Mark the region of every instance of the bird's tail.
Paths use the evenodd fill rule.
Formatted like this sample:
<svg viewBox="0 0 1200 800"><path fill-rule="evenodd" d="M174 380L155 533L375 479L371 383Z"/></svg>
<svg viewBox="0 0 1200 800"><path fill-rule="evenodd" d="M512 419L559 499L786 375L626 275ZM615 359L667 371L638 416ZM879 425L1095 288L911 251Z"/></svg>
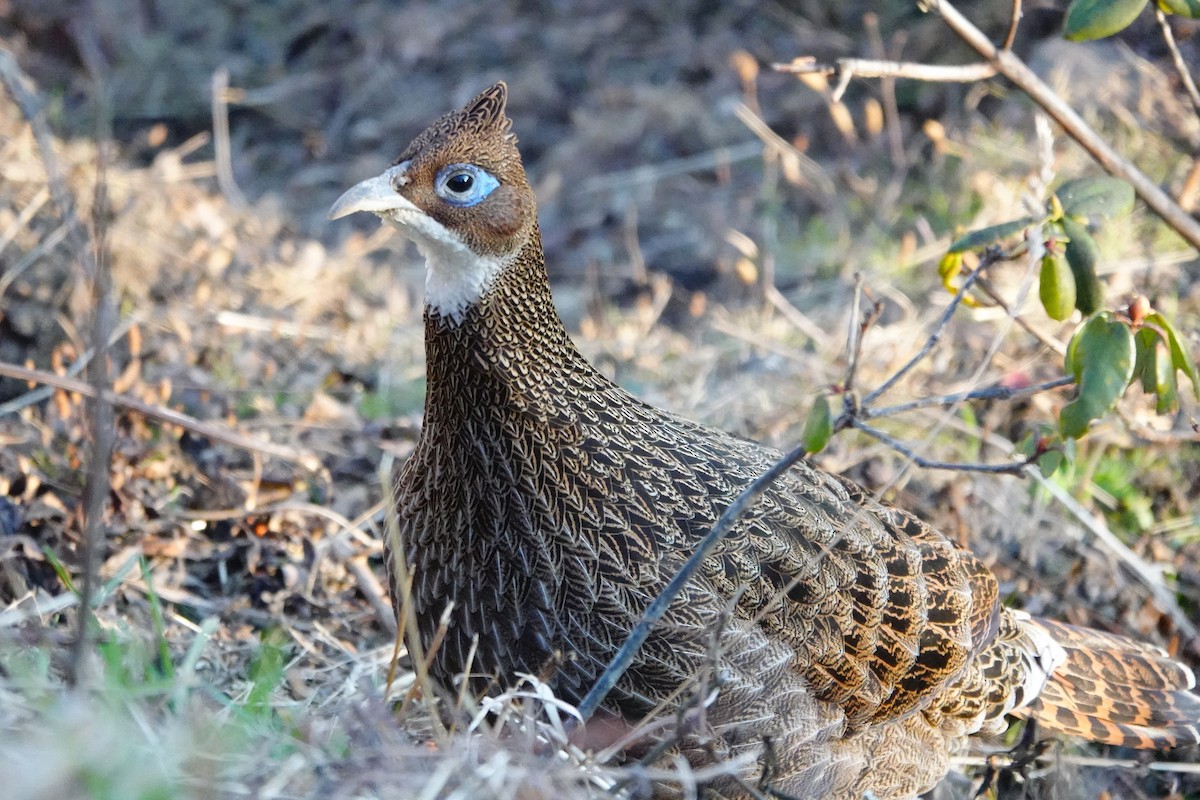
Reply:
<svg viewBox="0 0 1200 800"><path fill-rule="evenodd" d="M1048 635L1063 652L1034 700L1014 713L1032 718L1049 731L1078 736L1103 743L1146 749L1160 749L1200 743L1200 697L1191 691L1196 686L1195 673L1156 647L1110 634L1038 618L1022 620L1036 634Z"/></svg>

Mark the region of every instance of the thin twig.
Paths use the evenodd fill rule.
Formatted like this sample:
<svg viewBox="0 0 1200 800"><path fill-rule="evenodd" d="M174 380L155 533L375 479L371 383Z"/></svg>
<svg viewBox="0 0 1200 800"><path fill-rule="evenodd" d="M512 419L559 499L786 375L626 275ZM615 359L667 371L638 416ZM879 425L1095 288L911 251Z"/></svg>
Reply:
<svg viewBox="0 0 1200 800"><path fill-rule="evenodd" d="M99 345L99 356L88 365L89 383L94 393L89 416L91 431L91 445L84 494L80 568L82 575L80 586L80 606L75 637L72 644L68 675L68 682L77 687L84 680L92 621L91 617L96 587L96 570L99 552L104 542L103 523L106 501L110 486L110 462L115 433L112 404L108 399L111 377L108 370L107 346L113 313L108 259L105 252L104 217L107 212L107 196L105 188L105 149L102 143L98 151L98 171L94 211L95 227L95 244L93 268L93 304L94 314L92 340Z"/></svg>
<svg viewBox="0 0 1200 800"><path fill-rule="evenodd" d="M53 231L43 237L18 260L4 271L0 276L0 296L6 294L10 286L29 268L37 263L56 248L68 237L71 227L77 223L73 220L58 225Z"/></svg>
<svg viewBox="0 0 1200 800"><path fill-rule="evenodd" d="M1045 83L1011 50L999 50L981 31L946 0L923 0L926 7L937 12L954 32L981 55L1001 74L1012 82L1044 110L1110 174L1130 183L1139 197L1165 222L1194 247L1200 249L1200 223L1189 215L1168 195L1107 143L1061 98Z"/></svg>
<svg viewBox="0 0 1200 800"><path fill-rule="evenodd" d="M891 416L933 406L951 406L966 401L989 400L1006 400L1038 393L1074 384L1074 378L1066 375L1058 378L1040 383L1022 387L1011 387L998 385L976 390L923 398L880 408L863 407L860 411L860 416L863 420Z"/></svg>
<svg viewBox="0 0 1200 800"><path fill-rule="evenodd" d="M880 91L884 113L885 126L891 157L895 169L899 174L904 172L908 161L903 142L903 131L895 92L896 82L893 76L880 76ZM876 56L882 59L887 55L880 30L878 15L869 11L863 18L870 45ZM895 198L884 199L885 207L890 207ZM896 55L901 54L897 48Z"/></svg>
<svg viewBox="0 0 1200 800"><path fill-rule="evenodd" d="M1028 265L1025 278L1019 288L1016 306L1020 307L1032 285L1036 267L1042 258L1037 248L1041 241L1040 225L1031 233L1032 243L1026 250ZM915 457L915 451L911 451L913 456L903 469L907 470L910 465L956 470L968 470L984 472L1006 472L1003 468L996 468L990 465L978 468L968 464L951 465L946 462L941 462ZM987 366L991 364L1009 327L1005 326L993 340L970 380L970 385L977 385L982 380ZM1003 257L999 250L992 249L985 253L973 275L980 275L988 264ZM953 416L944 414L937 425L927 433L926 441L930 441ZM929 345L939 336L947 318L943 318L930 337ZM838 420L837 429L850 426L845 422ZM964 296L966 285L956 293L956 297ZM1009 326L1016 316L1010 312L1007 319ZM850 420L862 422L861 414ZM875 431L872 435L878 438L881 432ZM864 402L864 407L869 408L870 403ZM1036 458L1036 454L1029 458L1029 462Z"/></svg>
<svg viewBox="0 0 1200 800"><path fill-rule="evenodd" d="M1009 303L1004 299L986 279L982 279L977 282L979 290L991 300L1016 324L1039 341L1044 346L1061 356L1065 354L1066 348L1062 343L1039 330L1028 321L1019 313L1012 310Z"/></svg>
<svg viewBox="0 0 1200 800"><path fill-rule="evenodd" d="M861 418L853 417L848 420L847 426L852 427L877 440L908 458L914 464L922 468L1002 474L1024 475L1026 467L1037 457L1032 456L1021 461L1002 464L991 464L937 461L924 458L911 447L878 429L864 422Z"/></svg>
<svg viewBox="0 0 1200 800"><path fill-rule="evenodd" d="M808 452L800 445L784 455L765 472L744 488L727 508L697 546L695 551L652 603L577 708L585 722L591 717L629 667L635 655L648 636L651 628L664 614L671 603L695 573L716 544L724 537L765 491Z"/></svg>
<svg viewBox="0 0 1200 800"><path fill-rule="evenodd" d="M84 489L80 569L82 573L80 585L80 606L67 674L69 684L79 687L85 677L92 625L92 610L96 602L98 557L105 540L103 522L111 484L110 467L115 435L114 409L108 398L112 380L109 368L108 350L117 312L112 295L111 275L107 233L111 210L107 182L108 151L111 132L109 125L110 116L104 84L99 73L92 71L96 83L98 142L96 157L96 179L92 207L92 234L89 246L78 254L85 278L92 283L92 347L98 354L87 367L89 383L94 393L89 416L91 445Z"/></svg>
<svg viewBox="0 0 1200 800"><path fill-rule="evenodd" d="M854 272L854 284L847 336L847 348L848 357L842 385L848 390L852 389L854 385L862 347L861 342L864 329L861 319L861 306L864 284L864 279L861 272Z"/></svg>
<svg viewBox="0 0 1200 800"><path fill-rule="evenodd" d="M1198 115L1200 115L1200 91L1176 43L1169 21L1161 8L1156 3L1155 8L1155 14L1163 36L1164 41L1172 57L1173 62L1188 95Z"/></svg>
<svg viewBox="0 0 1200 800"><path fill-rule="evenodd" d="M908 78L933 83L972 83L994 77L996 73L996 67L986 64L964 64L949 66L938 64L913 64L907 61L886 61L875 59L839 59L830 64L822 64L808 54L784 64L772 64L776 71L797 74L819 73L828 75L849 73L858 78Z"/></svg>
<svg viewBox="0 0 1200 800"><path fill-rule="evenodd" d="M630 202L627 207L625 217L623 221L623 237L634 279L640 286L649 286L650 280L645 257L638 235L638 207L636 202Z"/></svg>
<svg viewBox="0 0 1200 800"><path fill-rule="evenodd" d="M407 553L400 528L393 468L395 459L386 452L379 465L378 476L386 501L385 510L385 540L392 552L389 572L390 584L388 589L393 592L393 605L397 607L397 638L387 684L387 693L390 694L396 668L400 641L404 644L410 657L415 675L413 684L400 704L401 717L407 712L416 693L420 692L428 705L430 717L441 741L445 741L448 735L445 725L436 710L433 686L428 670L435 652L432 647L426 649L422 642L412 595L413 577L408 568ZM442 623L448 619L454 603L450 600L443 612Z"/></svg>
<svg viewBox="0 0 1200 800"><path fill-rule="evenodd" d="M98 399L91 409L92 445L85 491L83 537L81 548L82 575L78 624L67 666L67 681L78 686L83 680L91 621L90 612L95 590L95 569L104 504L109 484L109 464L113 434L111 407L105 397L109 380L103 355L113 326L109 277L104 238L108 208L105 178L105 152L103 146L99 150L94 216L96 238L90 243L76 214L73 198L56 158L53 139L44 112L45 107L30 79L22 72L10 50L0 48L0 80L5 84L29 123L37 142L52 197L59 211L63 230L72 251L84 269L86 279L92 281L94 304L93 342L100 348L101 357L90 365L91 390ZM101 108L97 116L103 125L106 109Z"/></svg>
<svg viewBox="0 0 1200 800"><path fill-rule="evenodd" d="M871 311L864 317L861 309L864 290L864 280L861 273L854 273L854 289L847 342L848 358L842 384L842 402L843 410L838 421L852 418L858 414L860 406L856 387L857 371L861 358L863 340L867 331L872 327L882 314L882 304L878 301L873 301ZM842 429L835 426L835 430Z"/></svg>
<svg viewBox="0 0 1200 800"><path fill-rule="evenodd" d="M968 65L932 65L884 60L847 58L841 58L832 63L819 63L812 57L798 57L790 62L773 64L774 69L781 72L796 74L817 74L873 78L904 78L930 82L961 82L972 83L994 77L998 71L994 66L984 63Z"/></svg>
<svg viewBox="0 0 1200 800"><path fill-rule="evenodd" d="M863 340L867 331L873 326L882 313L882 304L878 301L873 301L871 310L864 319L861 308L864 290L864 279L861 273L854 274L854 288L851 311L849 318L849 327L847 343L848 358L842 384L847 394L853 394L855 390L857 371L861 358Z"/></svg>
<svg viewBox="0 0 1200 800"><path fill-rule="evenodd" d="M0 237L0 257L20 232L24 230L41 209L50 199L49 187L42 187L34 195L8 227ZM8 269L0 278L8 279ZM4 295L4 290L0 289L0 295Z"/></svg>
<svg viewBox="0 0 1200 800"><path fill-rule="evenodd" d="M0 47L0 79L7 88L30 125L44 165L50 192L69 237L71 249L82 257L87 252L88 242L74 208L74 203L65 178L57 160L52 137L44 112L45 105L34 89L32 81L20 68L13 53L6 48Z"/></svg>
<svg viewBox="0 0 1200 800"><path fill-rule="evenodd" d="M795 328L815 342L820 343L826 339L826 331L792 303L773 284L769 284L764 287L764 296L768 303L783 315Z"/></svg>
<svg viewBox="0 0 1200 800"><path fill-rule="evenodd" d="M211 85L211 110L213 122L215 159L218 183L223 193L236 210L243 211L250 207L245 196L237 185L232 168L232 149L230 139L228 111L228 101L230 94L228 69L222 65L213 74Z"/></svg>
<svg viewBox="0 0 1200 800"><path fill-rule="evenodd" d="M395 634L398 630L395 613L375 574L368 565L366 556L358 556L345 560L345 566L355 579L356 586L364 595L375 614L377 620L385 631Z"/></svg>
<svg viewBox="0 0 1200 800"><path fill-rule="evenodd" d="M884 394L919 363L937 346L946 327L967 292L987 267L997 259L989 252L983 255L978 266L965 277L962 284L945 309L920 351L882 384L866 396L862 402L862 406L868 406L876 399Z"/></svg>
<svg viewBox="0 0 1200 800"><path fill-rule="evenodd" d="M835 196L836 189L832 180L821 165L781 137L757 114L747 106L739 103L735 109L735 116L757 136L769 151L781 159L787 159L793 164L796 173L804 178L806 187L814 190L820 200Z"/></svg>
<svg viewBox="0 0 1200 800"><path fill-rule="evenodd" d="M294 462L306 469L316 472L321 468L320 460L314 455L292 447L246 436L222 425L201 421L180 412L146 403L135 398L105 390L102 395L106 401L120 407L169 424L177 425L204 437L243 449L262 453ZM97 397L96 390L87 383L64 376L0 361L0 376L49 385L90 398Z"/></svg>
<svg viewBox="0 0 1200 800"><path fill-rule="evenodd" d="M1012 0L1012 11L1010 17L1010 25L1002 48L1007 51L1012 49L1017 33L1022 14L1021 0Z"/></svg>
<svg viewBox="0 0 1200 800"><path fill-rule="evenodd" d="M0 404L0 417L14 414L27 407L42 402L53 395L55 388L48 385L44 385L29 391L10 400ZM70 378L79 375L95 355L95 348L88 348L66 368L65 375ZM108 346L112 346L123 337L136 322L134 317L124 317L116 327L109 339Z"/></svg>

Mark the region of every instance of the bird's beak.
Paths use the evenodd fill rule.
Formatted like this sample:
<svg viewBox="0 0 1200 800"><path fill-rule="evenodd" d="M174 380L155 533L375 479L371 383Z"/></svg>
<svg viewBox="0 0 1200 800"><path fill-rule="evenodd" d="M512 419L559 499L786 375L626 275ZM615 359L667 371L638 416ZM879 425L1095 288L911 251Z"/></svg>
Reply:
<svg viewBox="0 0 1200 800"><path fill-rule="evenodd" d="M327 219L335 220L356 212L366 211L379 213L412 207L411 203L397 192L395 187L397 175L403 173L407 168L407 162L390 168L380 175L365 180L352 187L342 194L329 210ZM399 185L403 185L402 177Z"/></svg>

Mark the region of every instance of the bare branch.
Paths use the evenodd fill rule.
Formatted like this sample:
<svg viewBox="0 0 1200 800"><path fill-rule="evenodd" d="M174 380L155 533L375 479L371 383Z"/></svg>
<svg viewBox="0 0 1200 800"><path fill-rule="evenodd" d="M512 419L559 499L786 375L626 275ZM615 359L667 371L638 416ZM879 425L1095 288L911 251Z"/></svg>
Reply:
<svg viewBox="0 0 1200 800"><path fill-rule="evenodd" d="M831 64L818 62L813 56L798 57L787 63L776 63L772 65L776 71L794 74L820 74L838 76L838 84L843 87L853 78L902 78L933 82L958 82L971 83L994 77L997 73L996 67L985 63L966 65L932 65L873 59L839 58ZM832 99L839 99L843 91L836 91Z"/></svg>
<svg viewBox="0 0 1200 800"><path fill-rule="evenodd" d="M110 483L110 462L115 435L112 403L109 399L111 382L108 366L107 350L116 311L112 300L111 283L106 238L106 218L109 211L106 178L106 150L103 139L97 153L97 178L93 208L93 245L90 263L93 288L93 322L92 339L99 356L88 365L89 386L94 390L90 412L91 443L83 502L83 534L81 544L81 561L80 608L69 662L68 681L78 686L84 678L92 623L92 608L95 599L98 555L104 541L103 520Z"/></svg>
<svg viewBox="0 0 1200 800"><path fill-rule="evenodd" d="M0 417L14 414L27 407L42 402L53 395L56 388L47 384L0 404ZM66 368L65 373L66 377L74 377L83 371L95 354L95 347L90 347L81 354ZM136 323L136 317L128 316L120 321L109 338L108 347L112 348Z"/></svg>
<svg viewBox="0 0 1200 800"><path fill-rule="evenodd" d="M69 237L71 249L83 259L87 258L88 243L82 226L74 208L74 203L53 147L53 139L44 112L44 103L35 91L31 80L24 74L11 51L0 46L0 80L7 88L31 126L46 173L51 196L59 211L65 235Z"/></svg>
<svg viewBox="0 0 1200 800"><path fill-rule="evenodd" d="M1161 189L1092 130L1082 118L1010 50L1000 50L975 26L946 0L923 0L928 8L937 12L955 33L978 52L1001 74L1012 82L1038 104L1110 174L1130 183L1139 197L1174 230L1194 247L1200 250L1200 223L1189 215Z"/></svg>
<svg viewBox="0 0 1200 800"><path fill-rule="evenodd" d="M211 111L213 120L215 157L218 181L223 193L236 210L245 211L249 206L246 198L237 185L232 168L232 149L230 141L228 110L228 101L231 95L228 69L222 66L213 73L211 84Z"/></svg>
<svg viewBox="0 0 1200 800"><path fill-rule="evenodd" d="M93 345L100 355L89 366L89 384L81 384L91 391L84 393L94 398L89 417L91 428L91 447L85 489L81 551L80 607L77 627L67 665L67 681L78 686L85 676L86 657L91 627L91 609L95 594L97 554L102 538L102 522L109 485L109 465L114 435L106 354L107 347L114 325L115 308L112 301L105 235L109 210L106 179L106 153L103 143L98 151L97 178L93 208L94 235L90 240L76 213L74 201L55 154L53 138L44 112L45 107L32 82L22 71L12 53L0 48L0 77L26 118L37 142L52 197L62 220L60 227L92 288L93 302ZM107 109L101 109L97 116L101 127L107 122ZM98 138L102 143L108 138L108 130L100 130ZM103 99L103 89L101 85L96 94Z"/></svg>
<svg viewBox="0 0 1200 800"><path fill-rule="evenodd" d="M762 118L746 105L739 103L735 109L735 116L755 134L772 154L781 159L791 162L793 170L805 180L806 186L811 187L818 196L823 199L833 196L836 191L833 181L816 161L799 150L772 130Z"/></svg>
<svg viewBox="0 0 1200 800"><path fill-rule="evenodd" d="M914 449L882 431L867 424L859 418L853 418L848 421L847 425L861 431L910 459L912 463L922 468L1002 474L1024 475L1027 468L1036 457L1031 457L1021 461L998 464L948 462L927 459L917 453Z"/></svg>
<svg viewBox="0 0 1200 800"><path fill-rule="evenodd" d="M1014 43L1022 15L1021 0L1012 0L1012 12L1010 18L1010 25L1004 41L1003 49L1007 51L1011 49Z"/></svg>
<svg viewBox="0 0 1200 800"><path fill-rule="evenodd" d="M1064 355L1066 350L1065 346L1057 340L1048 336L1031 324L1022 316L1012 310L1009 303L992 287L990 282L982 278L978 283L979 290L995 303L1015 323L1035 338L1048 349L1060 355Z"/></svg>
<svg viewBox="0 0 1200 800"><path fill-rule="evenodd" d="M1164 41L1172 57L1173 62L1188 95L1198 115L1200 115L1200 91L1177 45L1168 19L1160 7L1155 4L1155 14L1163 36Z"/></svg>
<svg viewBox="0 0 1200 800"><path fill-rule="evenodd" d="M819 63L813 57L798 57L789 63L773 65L776 70L796 74L816 73L839 76L839 87L844 87L852 76L869 77L907 78L931 82L977 82L999 74L1009 79L1040 106L1110 174L1129 182L1143 202L1194 247L1200 250L1200 224L1134 165L1118 153L1087 125L1081 117L1047 85L1010 49L1011 41L1007 41L1003 49L999 49L976 27L945 0L923 0L927 8L937 12L951 29L985 58L986 64L947 66L858 59L840 59L831 64ZM1013 36L1020 11L1019 0L1014 0L1014 11L1008 37ZM1180 73L1187 75L1186 66Z"/></svg>
<svg viewBox="0 0 1200 800"><path fill-rule="evenodd" d="M924 398L876 409L863 407L860 412L860 418L865 419L881 418L924 408L939 406L951 406L965 401L988 400L1006 400L1038 393L1074 384L1074 379L1068 375L1048 381L1023 387L993 386L982 389Z"/></svg>
<svg viewBox="0 0 1200 800"><path fill-rule="evenodd" d="M848 357L846 369L843 380L843 386L848 394L854 393L858 365L861 358L863 336L879 318L882 313L882 304L874 300L870 310L864 318L862 311L862 303L864 288L864 280L861 273L854 273L854 290L847 344Z"/></svg>
<svg viewBox="0 0 1200 800"><path fill-rule="evenodd" d="M112 404L166 423L180 426L199 435L240 448L262 453L291 461L313 471L318 471L321 467L320 461L315 455L284 445L246 436L222 425L202 421L188 415L169 409L149 404L135 398L105 390L102 396ZM96 390L86 382L40 370L31 369L5 362L0 362L0 376L43 384L91 398L98 396Z"/></svg>
<svg viewBox="0 0 1200 800"><path fill-rule="evenodd" d="M921 350L882 384L866 396L862 402L864 406L870 405L873 401L888 391L905 375L928 355L939 342L946 326L969 289L981 275L985 269L997 260L997 256L990 251L983 254L978 267L969 273L956 293L947 306Z"/></svg>
<svg viewBox="0 0 1200 800"><path fill-rule="evenodd" d="M896 81L891 77L882 77L880 81L880 91L888 142L894 169L901 173L907 168L908 160L903 143L903 133L895 91ZM878 14L868 11L863 18L872 51L876 58L885 59L889 54L885 48L879 26ZM894 54L897 58L903 52L896 46ZM896 35L903 40L903 32Z"/></svg>

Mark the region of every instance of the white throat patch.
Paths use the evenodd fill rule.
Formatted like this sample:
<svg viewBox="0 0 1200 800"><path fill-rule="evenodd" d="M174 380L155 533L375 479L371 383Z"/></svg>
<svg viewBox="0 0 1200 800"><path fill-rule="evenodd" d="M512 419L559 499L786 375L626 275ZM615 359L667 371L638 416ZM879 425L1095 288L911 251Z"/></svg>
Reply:
<svg viewBox="0 0 1200 800"><path fill-rule="evenodd" d="M516 254L501 256L483 256L473 252L461 236L443 226L402 195L399 190L411 180L407 173L411 161L405 161L390 168L380 175L358 183L342 194L330 209L328 218L337 219L355 212L373 212L388 224L399 229L402 235L415 243L426 260L426 300L428 307L455 325L461 324L470 306L478 302L493 284L497 275L516 260Z"/></svg>
<svg viewBox="0 0 1200 800"><path fill-rule="evenodd" d="M419 211L401 208L392 213L379 214L383 219L399 229L405 236L413 241L426 260L425 300L430 308L456 325L461 323L469 307L479 301L491 286L498 274L513 262L515 255L503 257L477 254L455 233Z"/></svg>

